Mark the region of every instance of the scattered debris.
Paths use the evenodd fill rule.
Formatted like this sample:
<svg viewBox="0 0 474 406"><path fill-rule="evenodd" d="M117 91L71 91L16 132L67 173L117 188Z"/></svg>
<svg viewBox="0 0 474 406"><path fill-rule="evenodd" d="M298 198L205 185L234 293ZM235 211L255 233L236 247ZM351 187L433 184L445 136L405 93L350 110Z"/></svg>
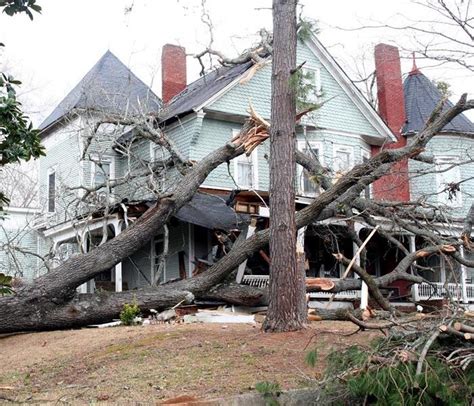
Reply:
<svg viewBox="0 0 474 406"><path fill-rule="evenodd" d="M253 315L244 314L233 312L223 311L203 310L199 310L196 314L192 315L184 315L184 322L187 323L249 323L255 323L255 316Z"/></svg>

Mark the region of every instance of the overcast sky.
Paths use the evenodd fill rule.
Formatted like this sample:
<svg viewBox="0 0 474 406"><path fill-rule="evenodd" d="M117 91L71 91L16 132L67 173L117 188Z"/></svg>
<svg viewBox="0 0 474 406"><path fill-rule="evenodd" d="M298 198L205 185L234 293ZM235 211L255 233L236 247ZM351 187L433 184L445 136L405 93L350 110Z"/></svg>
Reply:
<svg viewBox="0 0 474 406"><path fill-rule="evenodd" d="M160 77L160 57L163 44L174 43L182 45L191 54L201 51L209 42L209 32L201 20L201 0L38 0L44 11L31 22L25 15L17 15L12 18L5 15L0 15L0 42L5 43L6 49L0 54L1 62L6 68L24 81L26 108L39 113L33 117L38 121L46 116L51 110L97 61L107 49L111 50L159 95L161 94ZM407 0L390 1L372 0L333 0L327 1L305 0L304 15L319 21L321 40L346 69L351 77L355 77L355 66L360 66L364 55L368 73L372 68L372 48L378 42L398 43L408 48L414 37L407 32L395 32L388 30L366 30L351 32L341 30L336 27L357 27L375 22L386 23L405 21L409 24L416 24L416 20L424 17L426 12ZM255 34L261 26L271 29L271 0L243 0L237 1L207 0L207 7L214 26L214 47L231 56L250 46L255 40ZM451 83L455 96L464 91L474 93L474 82L466 71L447 67L427 68L428 62L419 60L418 65L432 79L442 79ZM199 74L199 66L189 57L188 62L188 80L194 80ZM408 59L403 62L402 69L407 73L412 64Z"/></svg>

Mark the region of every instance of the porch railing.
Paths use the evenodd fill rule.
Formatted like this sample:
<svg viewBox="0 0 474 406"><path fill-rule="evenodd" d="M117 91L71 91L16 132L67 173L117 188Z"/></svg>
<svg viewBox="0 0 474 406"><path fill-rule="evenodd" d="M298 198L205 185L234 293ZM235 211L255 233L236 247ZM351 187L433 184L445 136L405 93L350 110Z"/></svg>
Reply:
<svg viewBox="0 0 474 406"><path fill-rule="evenodd" d="M451 283L434 282L430 284L426 283L416 284L412 287L413 296L415 301L422 300L431 300L429 299L437 300L449 297L457 301L463 301L463 290L461 284ZM469 302L474 302L474 284L466 284L466 300Z"/></svg>
<svg viewBox="0 0 474 406"><path fill-rule="evenodd" d="M261 288L267 287L269 283L269 275L245 275L242 280L242 284L251 286ZM336 294L334 300L343 299L355 299L360 298L360 290L349 290L337 293ZM329 299L332 295L332 293L326 292L310 292L309 295L311 299Z"/></svg>

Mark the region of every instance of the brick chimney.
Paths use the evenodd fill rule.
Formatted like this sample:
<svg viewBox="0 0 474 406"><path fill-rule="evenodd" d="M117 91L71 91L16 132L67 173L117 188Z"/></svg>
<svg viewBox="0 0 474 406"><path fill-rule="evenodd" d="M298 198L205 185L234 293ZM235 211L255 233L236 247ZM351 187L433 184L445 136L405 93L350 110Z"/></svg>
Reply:
<svg viewBox="0 0 474 406"><path fill-rule="evenodd" d="M165 104L185 88L187 83L186 72L186 59L185 48L175 45L167 44L163 46L161 62L162 72L162 99Z"/></svg>
<svg viewBox="0 0 474 406"><path fill-rule="evenodd" d="M398 48L387 44L378 44L375 48L375 60L379 113L395 135L399 140L401 130L406 120L403 87L401 72L400 58Z"/></svg>
<svg viewBox="0 0 474 406"><path fill-rule="evenodd" d="M397 47L386 44L379 44L375 46L375 60L379 114L384 120L396 138L396 142L383 146L384 149L390 149L402 147L406 145L406 139L401 132L406 120L404 96L399 52ZM408 170L408 162L405 160L393 165L391 173L382 178L374 183L373 188L374 198L381 200L409 201L410 197ZM373 148L372 154L379 153L380 148Z"/></svg>

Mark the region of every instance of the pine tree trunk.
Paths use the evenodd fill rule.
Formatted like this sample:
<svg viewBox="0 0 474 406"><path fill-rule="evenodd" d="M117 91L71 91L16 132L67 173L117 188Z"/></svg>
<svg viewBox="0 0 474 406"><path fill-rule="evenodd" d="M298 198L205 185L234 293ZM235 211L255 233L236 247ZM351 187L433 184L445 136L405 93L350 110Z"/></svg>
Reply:
<svg viewBox="0 0 474 406"><path fill-rule="evenodd" d="M270 287L269 307L263 330L272 332L292 331L302 329L306 323L304 272L303 268L297 266L296 249L295 200L294 184L296 166L295 159L295 125L296 105L295 90L291 85L291 76L296 66L296 0L273 0L273 41L272 86L270 147L270 208L271 212L270 233L270 256L272 260L270 268Z"/></svg>

